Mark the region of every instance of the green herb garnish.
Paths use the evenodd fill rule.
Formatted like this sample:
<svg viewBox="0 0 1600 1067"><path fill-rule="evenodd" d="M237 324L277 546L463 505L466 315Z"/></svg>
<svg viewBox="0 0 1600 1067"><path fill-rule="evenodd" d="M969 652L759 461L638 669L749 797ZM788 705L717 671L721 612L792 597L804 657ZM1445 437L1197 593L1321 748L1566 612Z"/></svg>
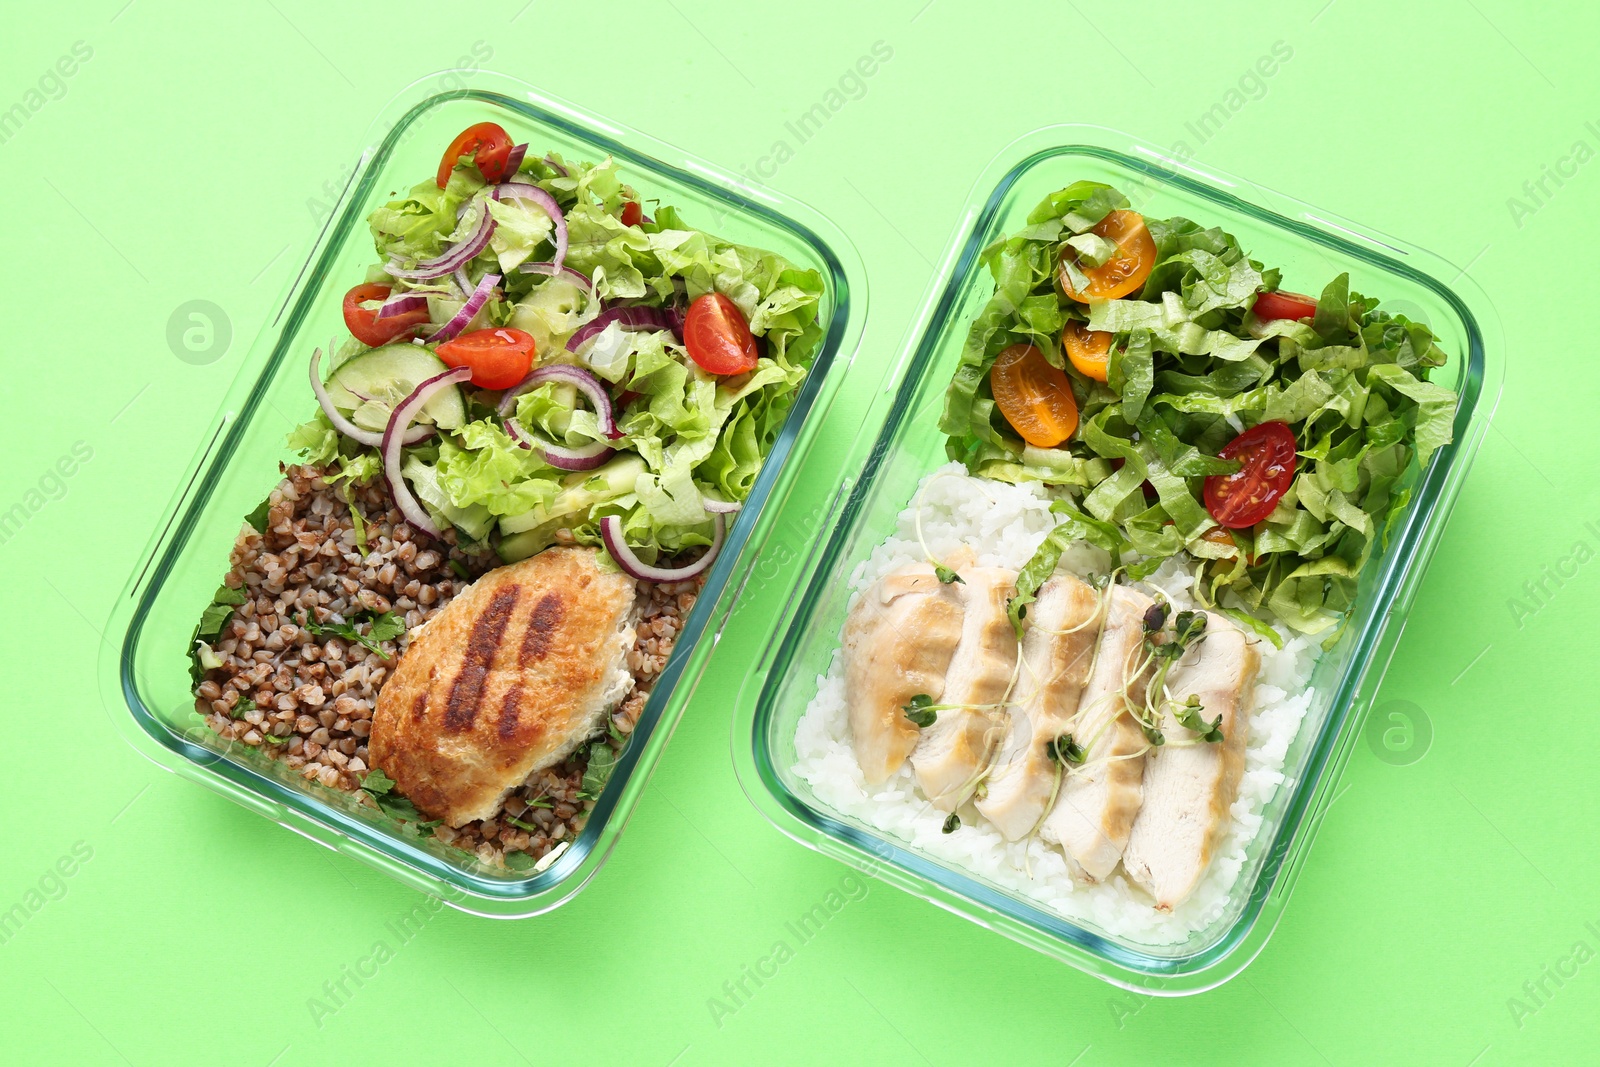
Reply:
<svg viewBox="0 0 1600 1067"><path fill-rule="evenodd" d="M237 703L230 711L230 716L236 719L243 718L248 712L257 708L257 704L252 698L247 695L242 695Z"/></svg>
<svg viewBox="0 0 1600 1067"><path fill-rule="evenodd" d="M931 725L936 721L937 713L933 706L933 699L928 694L916 694L901 709L909 720L919 728L925 728Z"/></svg>
<svg viewBox="0 0 1600 1067"><path fill-rule="evenodd" d="M1220 727L1222 717L1219 713L1208 725L1202 717L1203 707L1196 695L1191 695L1186 703L1176 708L1176 716L1179 723L1196 734L1202 742L1217 743L1225 739Z"/></svg>
<svg viewBox="0 0 1600 1067"><path fill-rule="evenodd" d="M420 812L410 800L393 791L395 782L380 769L374 768L364 776L360 789L371 797L383 813L394 819L414 823L420 829L428 829L440 825L442 820L425 820Z"/></svg>
<svg viewBox="0 0 1600 1067"><path fill-rule="evenodd" d="M597 742L591 746L588 763L583 776L579 794L580 799L598 799L616 766L618 755L609 745L603 742Z"/></svg>
<svg viewBox="0 0 1600 1067"><path fill-rule="evenodd" d="M935 573L938 580L941 584L946 584L957 583L966 584L962 578L952 569L942 564L934 564Z"/></svg>
<svg viewBox="0 0 1600 1067"><path fill-rule="evenodd" d="M955 813L951 813L944 821L942 828L942 833L947 834L952 833L961 826L960 816Z"/></svg>
<svg viewBox="0 0 1600 1067"><path fill-rule="evenodd" d="M368 611L361 611L354 614L345 622L322 623L303 615L298 624L309 633L321 637L337 636L353 643L358 643L386 659L391 658L380 646L379 642L394 639L406 632L405 620L391 611L378 614ZM371 619L371 626L366 634L361 634L355 625Z"/></svg>
<svg viewBox="0 0 1600 1067"><path fill-rule="evenodd" d="M529 833L541 833L543 829L535 824L525 822L515 817L506 816L505 821L510 824Z"/></svg>
<svg viewBox="0 0 1600 1067"><path fill-rule="evenodd" d="M1085 754L1083 750L1074 740L1070 733L1064 733L1058 737L1047 741L1045 748L1048 757L1063 764L1082 764L1085 758Z"/></svg>
<svg viewBox="0 0 1600 1067"><path fill-rule="evenodd" d="M265 499L251 512L244 517L244 522L259 533L264 535L267 531L267 522L271 505L270 496Z"/></svg>

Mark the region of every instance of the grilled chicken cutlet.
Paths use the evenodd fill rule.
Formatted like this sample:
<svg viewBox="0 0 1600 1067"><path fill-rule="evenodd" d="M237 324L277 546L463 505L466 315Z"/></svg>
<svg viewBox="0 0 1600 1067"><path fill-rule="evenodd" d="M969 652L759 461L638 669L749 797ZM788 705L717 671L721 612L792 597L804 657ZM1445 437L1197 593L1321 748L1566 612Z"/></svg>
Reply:
<svg viewBox="0 0 1600 1067"><path fill-rule="evenodd" d="M1191 646L1169 672L1165 687L1172 701L1182 704L1195 695L1203 707L1201 717L1208 725L1221 715L1222 742L1174 744L1193 740L1197 735L1178 724L1170 707L1165 711L1161 729L1169 743L1148 753L1143 775L1143 805L1133 826L1123 862L1131 879L1154 896L1156 909L1168 912L1191 894L1209 864L1228 821L1244 769L1249 718L1260 659L1252 641L1225 616L1209 612L1204 636Z"/></svg>
<svg viewBox="0 0 1600 1067"><path fill-rule="evenodd" d="M632 688L624 657L634 642L635 584L625 573L602 571L592 548L552 548L521 562L491 571L431 620L413 640L378 697L370 743L371 763L386 772L419 810L454 827L495 815L507 794L533 773L559 762L600 729L606 715Z"/></svg>
<svg viewBox="0 0 1600 1067"><path fill-rule="evenodd" d="M964 606L960 636L950 661L935 721L923 730L910 757L920 787L936 809L951 812L970 796L984 767L996 753L1004 732L1004 715L1001 707L1007 696L1016 663L1017 641L1006 610L1009 597L1015 592L1016 572L1001 568L969 566L958 571L961 582L951 583Z"/></svg>
<svg viewBox="0 0 1600 1067"><path fill-rule="evenodd" d="M1076 577L1060 573L1043 583L1026 615L1027 625L1022 644L1022 667L1007 714L1010 720L1000 762L985 781L985 795L975 802L978 810L1010 841L1025 837L1037 827L1057 787L1058 765L1049 750L1051 743L1067 730L1085 687L1099 631L1100 597L1095 590Z"/></svg>
<svg viewBox="0 0 1600 1067"><path fill-rule="evenodd" d="M944 693L946 673L961 634L963 610L958 592L938 581L932 564L916 562L889 573L859 597L846 624L842 643L851 733L857 759L868 784L881 784L902 766L919 739L920 731L901 710L919 693L937 702Z"/></svg>
<svg viewBox="0 0 1600 1067"><path fill-rule="evenodd" d="M1146 742L1129 709L1129 702L1142 703L1148 671L1138 670L1145 661L1143 619L1153 600L1132 588L1117 585L1110 590L1107 615L1094 665L1069 732L1086 755L1082 764L1073 767L1063 781L1056 803L1041 828L1042 838L1060 845L1076 875L1087 882L1099 882L1108 876L1120 861L1140 806Z"/></svg>

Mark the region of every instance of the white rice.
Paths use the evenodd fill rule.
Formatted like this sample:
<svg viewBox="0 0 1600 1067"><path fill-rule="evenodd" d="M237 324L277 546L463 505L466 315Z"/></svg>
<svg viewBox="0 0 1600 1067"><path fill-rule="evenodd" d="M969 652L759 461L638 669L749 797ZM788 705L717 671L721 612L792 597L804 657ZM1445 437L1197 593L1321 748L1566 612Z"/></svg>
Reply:
<svg viewBox="0 0 1600 1067"><path fill-rule="evenodd" d="M796 729L797 774L812 786L816 799L848 819L877 829L927 855L958 866L1003 889L1031 898L1062 916L1144 945L1181 943L1223 915L1253 839L1262 825L1261 811L1284 780L1283 761L1315 694L1306 686L1319 651L1312 641L1279 628L1283 650L1260 641L1261 666L1250 723L1246 767L1228 830L1197 890L1169 914L1156 912L1149 897L1131 883L1120 867L1106 882L1090 886L1074 885L1061 852L1036 837L1009 843L984 819L973 824L970 804L963 809L964 825L948 835L941 832L946 814L931 807L916 786L909 763L869 794L850 741L841 661L837 652ZM1021 569L1059 518L1049 511L1051 500L1042 487L1020 486L971 477L954 462L926 476L909 507L899 515L897 531L858 566L851 579L853 598L894 568L927 558L916 537L916 511L921 510L923 536L929 553L940 560L964 544L976 549L979 564ZM1178 609L1195 606L1190 593L1193 577L1170 560L1143 584L1147 591L1159 591Z"/></svg>

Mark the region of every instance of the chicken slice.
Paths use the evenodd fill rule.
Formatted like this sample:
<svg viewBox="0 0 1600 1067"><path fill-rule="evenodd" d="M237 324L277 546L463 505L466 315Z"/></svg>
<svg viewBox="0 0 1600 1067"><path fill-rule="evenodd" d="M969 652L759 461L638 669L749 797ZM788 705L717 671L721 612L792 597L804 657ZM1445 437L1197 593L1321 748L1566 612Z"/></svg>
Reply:
<svg viewBox="0 0 1600 1067"><path fill-rule="evenodd" d="M1140 806L1146 740L1129 709L1129 702L1142 703L1148 672L1145 666L1143 619L1153 600L1132 588L1117 585L1110 590L1107 616L1092 670L1070 729L1074 740L1085 752L1084 762L1072 767L1063 781L1056 802L1040 831L1043 839L1059 844L1078 878L1090 882L1102 881L1118 865Z"/></svg>
<svg viewBox="0 0 1600 1067"><path fill-rule="evenodd" d="M921 732L901 710L915 695L924 694L938 702L945 690L945 676L961 636L963 609L959 594L938 581L932 564L918 563L899 568L862 593L852 609L844 631L843 650L850 729L857 758L867 784L880 784L897 771L917 744Z"/></svg>
<svg viewBox="0 0 1600 1067"><path fill-rule="evenodd" d="M1170 706L1165 710L1162 729L1168 743L1148 754L1143 777L1144 804L1134 824L1123 861L1129 877L1154 897L1158 911L1170 911L1191 894L1208 866L1225 829L1245 765L1249 718L1260 659L1253 642L1229 618L1209 612L1205 634L1172 668L1164 686L1171 700L1181 704L1196 695L1203 707L1202 718L1208 724L1221 715L1222 742L1192 742L1197 735L1179 724Z"/></svg>
<svg viewBox="0 0 1600 1067"><path fill-rule="evenodd" d="M961 636L948 668L936 720L923 730L910 759L919 784L933 806L951 812L970 796L1004 732L1003 708L1016 666L1017 640L1005 608L1015 589L1016 573L1008 569L972 566L959 571L961 582L952 584L964 607Z"/></svg>
<svg viewBox="0 0 1600 1067"><path fill-rule="evenodd" d="M1008 733L998 765L985 781L985 795L976 802L977 809L1009 840L1017 840L1033 832L1057 788L1058 765L1048 750L1049 744L1067 730L1087 680L1099 628L1100 596L1093 588L1074 576L1059 573L1040 586L1035 602L1029 607L1022 649L1023 664L1008 711Z"/></svg>

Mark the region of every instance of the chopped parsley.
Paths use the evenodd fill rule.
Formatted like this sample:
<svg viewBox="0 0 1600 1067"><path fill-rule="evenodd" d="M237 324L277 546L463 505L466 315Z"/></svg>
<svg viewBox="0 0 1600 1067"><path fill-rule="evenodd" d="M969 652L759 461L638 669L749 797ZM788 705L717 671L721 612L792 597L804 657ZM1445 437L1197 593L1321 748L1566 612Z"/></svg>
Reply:
<svg viewBox="0 0 1600 1067"><path fill-rule="evenodd" d="M395 639L406 632L405 620L391 611L378 614L369 611L360 611L352 615L347 621L324 623L318 622L308 616L302 616L298 624L313 636L324 637L337 636L353 643L358 643L385 658L391 658L380 646L379 642ZM365 635L356 630L356 625L369 619L372 623Z"/></svg>
<svg viewBox="0 0 1600 1067"><path fill-rule="evenodd" d="M619 755L605 742L597 742L590 747L588 764L584 773L579 794L580 799L598 799L614 771Z"/></svg>
<svg viewBox="0 0 1600 1067"><path fill-rule="evenodd" d="M361 789L371 797L383 813L395 819L415 823L420 829L428 829L440 825L441 820L425 820L420 812L407 798L393 791L395 782L379 769L375 768L366 774L361 783Z"/></svg>

